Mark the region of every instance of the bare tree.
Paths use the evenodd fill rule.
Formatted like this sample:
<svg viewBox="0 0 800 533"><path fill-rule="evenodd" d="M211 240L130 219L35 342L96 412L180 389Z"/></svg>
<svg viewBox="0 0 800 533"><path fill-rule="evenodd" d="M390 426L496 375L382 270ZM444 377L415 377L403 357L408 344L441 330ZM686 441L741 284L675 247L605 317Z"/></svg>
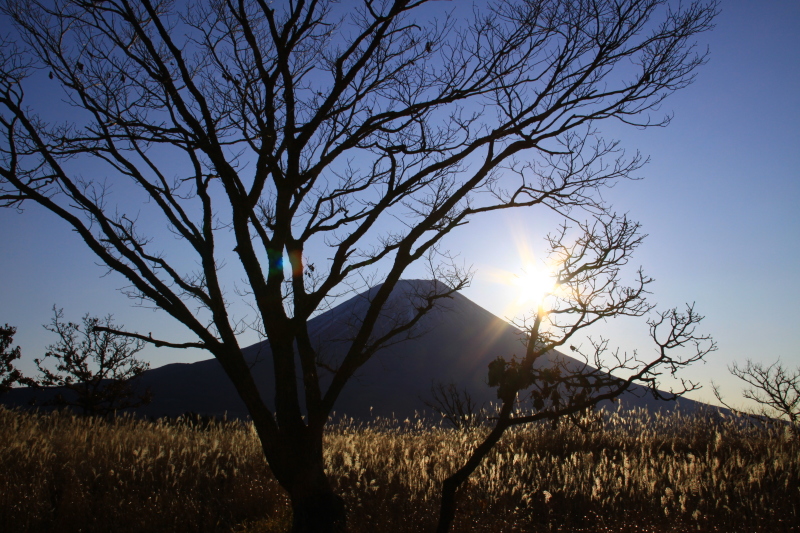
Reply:
<svg viewBox="0 0 800 533"><path fill-rule="evenodd" d="M0 198L10 207L33 201L64 219L108 268L124 276L129 296L161 309L189 329L190 340L142 339L162 346L203 348L219 360L251 414L269 464L293 502L293 531L331 531L345 526L344 502L332 491L323 466L323 428L344 386L378 349L408 335L426 312L469 282L469 273L449 258L443 237L479 214L505 209L540 206L568 216L576 208L600 216L610 211L599 191L635 173L645 161L637 154L627 158L617 142L603 140L596 127L608 118L643 127L667 125L669 117L652 116L668 95L689 85L706 57L693 40L712 26L716 0L672 4L669 0L497 0L476 8L463 19L445 11L453 6L421 0L363 0L345 5L331 0L207 0L182 4L163 0L3 0L4 26L14 30L3 43L0 61ZM307 321L334 297L363 286L362 280L381 282L351 337L348 351L324 382ZM409 266L427 256L433 276L445 282L419 296L414 312L381 331L374 328L392 291ZM249 327L265 335L271 348L276 394L272 404L260 396L240 348L240 334ZM65 100L66 121L56 122L52 104L38 110L29 104L31 87L50 87ZM146 232L156 219L179 240ZM254 313L238 317L231 303L244 300ZM239 280L235 291L226 290L226 280Z"/></svg>
<svg viewBox="0 0 800 533"><path fill-rule="evenodd" d="M422 399L424 404L438 413L456 429L461 429L477 427L486 421L485 411L486 405L479 406L466 388L459 388L459 385L453 382L446 383L436 382L431 385L430 397Z"/></svg>
<svg viewBox="0 0 800 533"><path fill-rule="evenodd" d="M21 347L10 348L13 342L13 337L16 333L16 328L5 324L0 330L0 395L6 393L15 384L33 387L37 383L32 379L24 376L19 369L15 368L14 361L21 357Z"/></svg>
<svg viewBox="0 0 800 533"><path fill-rule="evenodd" d="M653 311L653 306L646 302L646 287L652 280L639 269L631 286L622 283L623 268L643 239L638 225L621 216L589 224L580 224L578 238L568 245L568 226L548 238L551 253L558 267L553 289L530 318L522 323L526 335L525 354L521 357L499 358L489 364L488 385L496 388L501 405L491 429L461 467L442 483L438 533L449 532L455 515L457 491L489 453L508 428L542 420L575 419L601 402L615 399L635 384L644 385L657 399L672 400L699 387L695 383L681 379L679 388L668 393L660 392L658 377L666 372L674 376L679 370L700 360L717 347L709 336L695 334L696 326L702 319L690 305L683 314L675 309L658 313L648 320L650 335L656 346L656 353L651 357L609 351L609 340L589 338L590 350L584 350L569 343L579 333L604 319L624 316L641 317ZM554 350L567 344L575 358L567 358Z"/></svg>
<svg viewBox="0 0 800 533"><path fill-rule="evenodd" d="M749 385L742 393L746 399L754 401L759 405L759 409L746 412L732 407L724 401L718 387L714 385L714 393L718 400L726 407L737 413L749 416L764 422L779 420L789 422L791 429L796 435L800 436L800 367L793 371L785 367L780 360L768 365L748 360L742 368L736 362L729 367L729 372Z"/></svg>
<svg viewBox="0 0 800 533"><path fill-rule="evenodd" d="M54 308L54 316L50 324L43 327L59 336L59 341L49 346L43 359L33 359L42 376L39 381L42 386L66 389L40 405L68 406L78 408L85 414L108 416L119 410L147 405L151 399L149 390L136 390L134 381L149 368L149 364L136 358L136 354L145 347L144 341L108 332L118 328L110 315L102 319L85 315L81 325L63 320L63 310ZM55 369L49 367L48 360L55 362Z"/></svg>

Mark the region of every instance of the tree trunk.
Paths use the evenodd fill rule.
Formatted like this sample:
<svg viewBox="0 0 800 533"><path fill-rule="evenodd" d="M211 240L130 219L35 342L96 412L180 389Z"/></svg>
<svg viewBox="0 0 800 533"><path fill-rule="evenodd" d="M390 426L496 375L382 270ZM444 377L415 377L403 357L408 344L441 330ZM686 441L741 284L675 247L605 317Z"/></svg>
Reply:
<svg viewBox="0 0 800 533"><path fill-rule="evenodd" d="M342 533L346 531L346 511L344 500L328 488L327 490L309 493L299 496L291 495L292 508L293 514L292 533Z"/></svg>
<svg viewBox="0 0 800 533"><path fill-rule="evenodd" d="M305 461L300 465L295 461L296 466L292 474L292 478L287 487L291 501L293 514L292 533L341 533L346 531L346 509L344 500L333 492L321 461L317 461L312 457L310 461Z"/></svg>
<svg viewBox="0 0 800 533"><path fill-rule="evenodd" d="M277 479L289 494L293 513L292 533L342 533L346 531L346 507L343 499L334 492L325 471L322 450L322 440L321 429L317 432L304 427L299 429L304 435L302 439L295 435L283 444L277 467L272 469Z"/></svg>
<svg viewBox="0 0 800 533"><path fill-rule="evenodd" d="M498 419L495 426L476 449L472 453L464 465L442 483L439 520L436 531L438 533L449 533L455 517L457 492L460 487L477 468L485 457L500 439L505 431L509 426L509 417L514 405L516 395L510 399L504 400Z"/></svg>

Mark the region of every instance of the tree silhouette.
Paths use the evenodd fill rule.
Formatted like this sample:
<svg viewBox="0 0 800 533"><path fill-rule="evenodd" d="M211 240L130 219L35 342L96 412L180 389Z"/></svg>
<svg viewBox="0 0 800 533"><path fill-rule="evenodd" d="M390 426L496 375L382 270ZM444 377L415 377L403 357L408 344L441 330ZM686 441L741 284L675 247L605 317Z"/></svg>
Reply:
<svg viewBox="0 0 800 533"><path fill-rule="evenodd" d="M647 286L653 281L638 268L630 285L623 283L622 274L634 251L642 242L639 226L623 217L613 217L590 224L579 224L576 238L570 242L569 226L564 225L557 233L547 236L552 261L558 266L552 290L546 294L532 315L519 324L525 333L525 353L520 357L499 358L489 364L487 384L497 389L497 397L501 404L490 430L464 463L442 483L440 516L437 532L449 532L455 515L457 491L481 463L508 428L542 420L575 419L601 402L615 399L636 384L644 385L655 398L672 401L699 386L682 378L680 387L666 394L660 390L659 377L666 373L676 377L678 371L702 359L717 348L710 336L696 334L696 326L703 318L690 306L683 312L673 309L657 313L646 321L657 350L653 357L642 357L636 352L629 354L609 350L609 339L589 337L590 350L584 350L572 344L578 334L601 321L621 316L642 317L655 310L646 300ZM568 345L573 357L567 358L555 350Z"/></svg>
<svg viewBox="0 0 800 533"><path fill-rule="evenodd" d="M33 379L24 376L14 365L14 361L21 357L21 347L10 348L13 342L13 337L16 333L16 328L5 324L0 330L0 395L6 393L14 384L18 384L32 387L37 385Z"/></svg>
<svg viewBox="0 0 800 533"><path fill-rule="evenodd" d="M748 359L743 367L735 363L728 368L730 372L749 386L743 392L744 397L758 404L759 409L746 412L732 407L724 401L718 387L714 385L714 392L717 399L726 407L739 414L752 417L764 422L772 422L779 420L789 423L793 432L800 438L800 367L793 371L785 366L780 360L767 365Z"/></svg>
<svg viewBox="0 0 800 533"><path fill-rule="evenodd" d="M618 142L603 140L596 127L608 119L643 127L667 125L670 116L653 116L668 95L687 86L706 59L693 40L711 27L717 8L714 0L673 5L666 0L497 0L463 13L452 4L413 0L367 0L345 4L328 0L166 2L162 0L109 0L101 2L49 2L5 0L1 7L12 33L3 43L0 61L0 198L10 207L35 202L63 219L105 265L125 279L130 297L162 310L189 329L188 341L142 338L162 346L203 348L217 358L250 412L271 469L292 500L294 532L343 529L346 511L323 471L323 429L339 395L352 376L377 350L410 334L423 314L469 282L469 274L446 249L445 236L485 212L537 206L570 216L576 209L598 217L611 212L600 190L632 175L645 161L637 154L626 158ZM320 366L307 321L336 296L382 281L361 318L346 355L335 369ZM386 331L374 329L391 292L407 268L422 259L431 265L430 276L445 282L418 296L413 314L398 317ZM261 397L240 348L240 334L250 327L267 337L271 350L276 392L273 404ZM47 109L31 105L29 91L47 86L64 100L63 115L52 113L60 98L47 98ZM254 310L245 316L230 306L240 300Z"/></svg>
<svg viewBox="0 0 800 533"><path fill-rule="evenodd" d="M473 400L472 396L466 388L460 389L457 383L452 382L446 383L436 382L432 384L429 398L423 398L423 403L441 416L456 429L463 429L477 427L486 422L485 405L479 405Z"/></svg>
<svg viewBox="0 0 800 533"><path fill-rule="evenodd" d="M41 376L39 383L43 386L66 389L41 405L66 406L80 409L84 414L107 416L124 409L142 406L150 402L150 391L137 391L134 386L135 380L149 368L149 364L136 359L136 355L146 344L140 340L114 334L104 330L117 328L110 315L102 319L85 315L81 325L63 320L63 310L54 308L54 317L46 329L58 335L59 341L49 346L43 359L34 359ZM48 360L55 362L55 368L51 370Z"/></svg>

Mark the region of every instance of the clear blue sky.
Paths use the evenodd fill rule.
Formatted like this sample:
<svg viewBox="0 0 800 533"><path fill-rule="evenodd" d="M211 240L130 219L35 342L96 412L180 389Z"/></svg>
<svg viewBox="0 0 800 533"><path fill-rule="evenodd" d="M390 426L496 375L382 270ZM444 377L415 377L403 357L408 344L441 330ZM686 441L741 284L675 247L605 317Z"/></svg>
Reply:
<svg viewBox="0 0 800 533"><path fill-rule="evenodd" d="M698 310L707 317L702 328L716 338L720 350L686 375L707 386L693 397L710 401L710 379L720 383L728 399L738 403L741 386L727 374L727 364L749 358L769 362L781 357L790 367L800 366L800 199L800 2L795 0L724 0L715 31L700 38L710 47L711 57L693 85L669 98L662 109L675 112L670 127L645 131L612 125L602 125L604 135L621 139L626 147L650 156L652 162L639 173L645 180L620 184L606 195L618 210L641 222L649 237L635 258L655 280L653 300L665 308L695 301ZM111 313L129 328L176 340L192 340L173 336L174 324L165 315L136 307L117 290L125 283L117 276L105 274L78 237L53 216L30 204L23 214L0 209L0 275L0 321L19 328L15 341L23 350L22 370L33 374L32 357L40 357L53 338L40 326L50 320L53 303L64 308L68 318L76 321L85 312L99 315ZM541 211L508 213L477 220L451 238L447 245L478 270L473 285L463 294L498 315L507 316L515 289L495 282L490 274L499 269L517 273L522 266L517 243L524 238L540 249L542 238L559 220ZM616 320L596 330L625 349L651 350L641 325ZM154 366L177 361L187 362L207 357L199 353L149 349L145 354Z"/></svg>

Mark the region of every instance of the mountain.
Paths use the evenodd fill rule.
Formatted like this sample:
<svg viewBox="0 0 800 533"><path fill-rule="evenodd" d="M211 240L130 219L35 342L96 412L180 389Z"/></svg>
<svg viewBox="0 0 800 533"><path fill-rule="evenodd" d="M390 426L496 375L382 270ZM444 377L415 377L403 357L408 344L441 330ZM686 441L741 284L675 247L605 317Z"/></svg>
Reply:
<svg viewBox="0 0 800 533"><path fill-rule="evenodd" d="M376 416L404 419L426 409L424 400L430 398L432 384L452 382L467 390L478 405L496 401L495 390L486 385L487 365L499 356L523 355L522 332L457 292L422 318L412 332L411 338L382 349L361 368L346 386L336 404L335 412L363 420ZM151 388L154 400L150 405L136 410L138 414L148 416L177 416L189 411L218 417L247 418L247 411L218 362L211 359L189 364L171 364L149 370L140 379L140 386ZM324 361L332 367L342 358L348 346L347 338L365 314L369 302L377 290L377 286L313 318L309 323L310 336ZM405 280L397 284L376 326L376 336L386 331L398 320L408 318L419 301L418 295L438 288L433 281ZM262 395L270 407L274 407L274 390L269 345L265 341L243 349ZM676 402L658 402L641 387L636 387L621 397L623 405L645 407L649 409L673 409ZM16 388L0 400L6 405L26 405L34 391ZM693 410L702 404L686 399L680 399L681 410ZM327 385L322 369L323 386Z"/></svg>

